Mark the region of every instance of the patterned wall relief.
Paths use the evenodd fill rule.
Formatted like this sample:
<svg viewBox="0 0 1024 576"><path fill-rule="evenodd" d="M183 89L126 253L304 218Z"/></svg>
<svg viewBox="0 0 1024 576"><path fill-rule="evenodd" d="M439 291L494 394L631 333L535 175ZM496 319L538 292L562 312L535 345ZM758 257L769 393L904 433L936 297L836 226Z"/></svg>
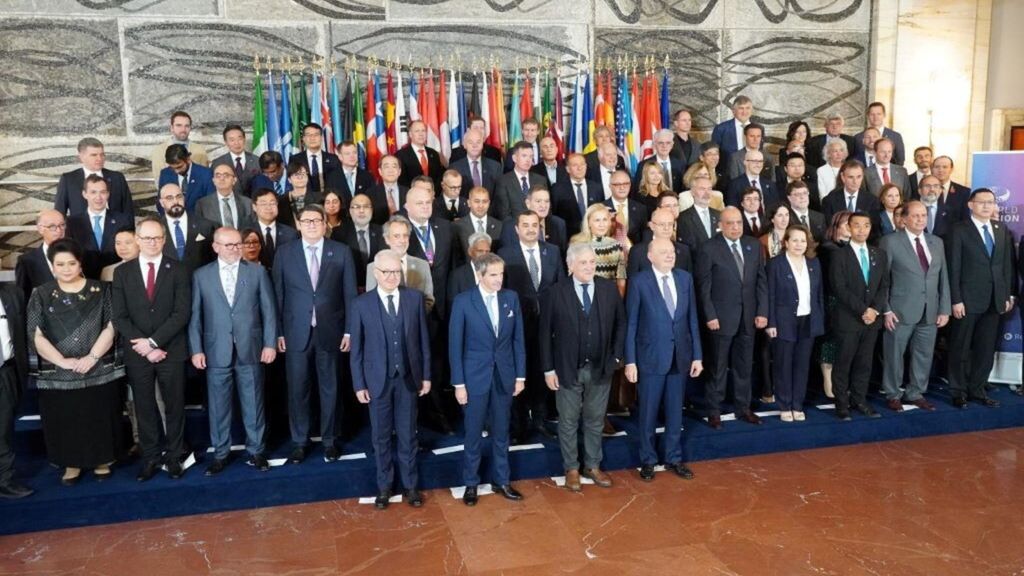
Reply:
<svg viewBox="0 0 1024 576"><path fill-rule="evenodd" d="M385 0L225 0L226 14L229 19L258 20L265 22L284 20L314 20L322 18L354 21L385 20Z"/></svg>

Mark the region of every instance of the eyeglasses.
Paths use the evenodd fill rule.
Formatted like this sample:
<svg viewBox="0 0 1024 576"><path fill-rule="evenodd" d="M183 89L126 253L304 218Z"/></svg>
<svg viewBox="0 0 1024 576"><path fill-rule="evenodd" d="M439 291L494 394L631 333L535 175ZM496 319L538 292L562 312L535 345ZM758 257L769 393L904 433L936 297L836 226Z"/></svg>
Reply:
<svg viewBox="0 0 1024 576"><path fill-rule="evenodd" d="M249 240L242 243L247 247L257 246L261 244L259 240Z"/></svg>
<svg viewBox="0 0 1024 576"><path fill-rule="evenodd" d="M629 182L611 182L611 186L622 187L631 185L631 183Z"/></svg>
<svg viewBox="0 0 1024 576"><path fill-rule="evenodd" d="M256 201L255 206L262 208L276 207L277 203L273 201L260 201L262 202L257 202Z"/></svg>
<svg viewBox="0 0 1024 576"><path fill-rule="evenodd" d="M147 243L159 241L164 239L163 235L158 236L136 236L139 241Z"/></svg>
<svg viewBox="0 0 1024 576"><path fill-rule="evenodd" d="M387 270L376 268L376 270L385 276L397 276L401 274L401 269L393 270Z"/></svg>
<svg viewBox="0 0 1024 576"><path fill-rule="evenodd" d="M748 163L759 164L764 163L764 159L745 159L747 160L743 160Z"/></svg>
<svg viewBox="0 0 1024 576"><path fill-rule="evenodd" d="M300 219L299 222L300 224L308 226L319 225L323 223L323 219L319 218L307 218L305 219Z"/></svg>

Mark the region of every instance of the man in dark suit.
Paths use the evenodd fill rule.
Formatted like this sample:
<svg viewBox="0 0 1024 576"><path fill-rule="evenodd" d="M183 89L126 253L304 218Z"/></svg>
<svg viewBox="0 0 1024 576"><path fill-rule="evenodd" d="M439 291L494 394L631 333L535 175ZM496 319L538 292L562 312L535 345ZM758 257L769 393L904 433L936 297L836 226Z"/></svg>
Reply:
<svg viewBox="0 0 1024 576"><path fill-rule="evenodd" d="M624 158L619 154L615 144L615 139L611 129L606 126L600 126L595 129L594 136L596 143L596 149L584 155L587 167L586 180L602 182L602 190L612 172L626 169ZM611 144L611 148L607 148L607 144Z"/></svg>
<svg viewBox="0 0 1024 576"><path fill-rule="evenodd" d="M470 236L477 233L483 233L489 236L494 243L501 238L503 226L501 221L489 215L490 197L485 187L474 187L469 194L469 214L453 224L453 228L459 240L463 252L468 254Z"/></svg>
<svg viewBox="0 0 1024 576"><path fill-rule="evenodd" d="M729 165L730 156L741 149L744 144L742 130L751 120L753 112L753 105L751 99L744 95L739 95L733 100L732 107L733 118L716 125L712 132L711 141L717 144L720 150L721 161L719 165L725 167Z"/></svg>
<svg viewBox="0 0 1024 576"><path fill-rule="evenodd" d="M11 499L22 498L33 494L34 490L14 479L14 435L15 413L20 397L23 383L28 379L28 352L25 328L26 322L22 292L17 286L10 283L0 284L0 498Z"/></svg>
<svg viewBox="0 0 1024 576"><path fill-rule="evenodd" d="M367 195L359 194L354 197L349 205L349 212L350 218L343 220L341 225L333 230L331 238L336 241L347 245L351 251L355 265L357 290L361 294L365 289L367 278L367 267L377 253L386 247L381 226L371 221L371 202Z"/></svg>
<svg viewBox="0 0 1024 576"><path fill-rule="evenodd" d="M540 228L540 239L558 248L560 253L564 253L568 245L567 227L562 219L551 213L551 200L549 191L541 185L531 189L526 199L526 210L535 212L541 219ZM513 215L502 223L500 246L505 246L516 241L516 222L517 216Z"/></svg>
<svg viewBox="0 0 1024 576"><path fill-rule="evenodd" d="M443 173L441 185L441 194L436 195L433 204L433 214L450 222L455 222L469 214L469 207L466 197L461 196L462 177L457 170L449 169Z"/></svg>
<svg viewBox="0 0 1024 576"><path fill-rule="evenodd" d="M939 201L940 205L945 206L956 219L968 220L972 214L967 202L972 192L969 188L951 180L952 172L954 168L953 160L948 156L938 156L932 163L931 174L938 179L942 188Z"/></svg>
<svg viewBox="0 0 1024 576"><path fill-rule="evenodd" d="M926 212L926 231L946 240L949 231L954 223L960 221L959 213L953 213L949 206L943 204L940 197L942 189L941 185L937 177L929 175L922 178L919 190L921 202L924 204Z"/></svg>
<svg viewBox="0 0 1024 576"><path fill-rule="evenodd" d="M753 424L760 424L760 419L751 409L751 378L755 331L766 327L768 306L767 285L761 246L758 240L742 236L742 217L739 210L728 206L721 214L721 234L702 244L698 253L696 267L696 283L699 294L703 319L710 334L712 364L710 378L706 381L705 398L708 408L708 423L714 429L721 429L721 404L726 394L728 379L731 371L734 394L733 405L736 419Z"/></svg>
<svg viewBox="0 0 1024 576"><path fill-rule="evenodd" d="M485 144L486 132L486 122L482 117L470 115L469 120L469 125L466 129L466 134L472 131L478 132L481 136L482 145L481 154L473 155L466 143L466 136L463 135L462 146L453 148L450 160L450 165L460 161L468 156L476 158L482 157L494 161L498 167L498 176L502 173L503 154L501 150L489 144Z"/></svg>
<svg viewBox="0 0 1024 576"><path fill-rule="evenodd" d="M320 429L325 461L336 461L341 454L335 444L336 410L338 397L337 364L339 351L349 352L349 337L345 331L346 311L356 295L356 275L350 250L344 245L324 237L326 229L326 216L319 204L306 205L299 215L301 239L279 246L272 273L279 315L278 351L285 353L289 401L290 434L293 448L288 461L301 464L306 455L310 424L310 392L312 377L309 368L314 367L320 402Z"/></svg>
<svg viewBox="0 0 1024 576"><path fill-rule="evenodd" d="M1012 239L1007 228L994 220L997 205L994 193L988 188L979 188L972 193L968 202L969 215L965 220L953 224L946 245L953 318L951 323L948 361L950 390L955 408L966 408L970 399L990 407L999 406L999 402L988 397L985 389L994 361L994 354L999 335L999 316L1011 312L1015 302L1014 293L1015 283Z"/></svg>
<svg viewBox="0 0 1024 576"><path fill-rule="evenodd" d="M762 175L762 167L764 163L764 153L759 151L746 152L744 162L745 172L732 180L725 194L725 204L729 206L740 207L743 193L749 187L756 188L760 193L762 206L766 212L770 212L772 208L780 203L781 199L771 179Z"/></svg>
<svg viewBox="0 0 1024 576"><path fill-rule="evenodd" d="M875 141L874 152L875 164L866 170L864 185L867 191L877 197L882 187L890 183L899 187L901 193L902 201L905 202L910 199L910 192L909 177L905 168L893 161L893 142L886 138L881 138Z"/></svg>
<svg viewBox="0 0 1024 576"><path fill-rule="evenodd" d="M162 461L172 479L180 478L183 474L181 463L184 453L184 401L185 363L188 359L187 332L191 303L189 275L183 264L164 256L165 230L162 220L148 216L139 223L136 236L140 251L139 257L120 266L114 272L111 301L113 323L123 343L126 374L132 389L138 422L140 450L143 464L136 479L141 482L149 480L156 474ZM163 403L163 421L157 402L157 386Z"/></svg>
<svg viewBox="0 0 1024 576"><path fill-rule="evenodd" d="M234 192L236 179L234 171L229 165L222 163L213 168L213 173L215 193L205 196L198 201L196 207L196 216L214 223L218 226L232 227L238 230L255 226L255 216L251 200L247 197Z"/></svg>
<svg viewBox="0 0 1024 576"><path fill-rule="evenodd" d="M329 172L325 177L325 190L333 190L339 193L346 206L355 195L367 193L376 186L376 180L369 171L359 167L358 149L355 143L347 141L341 144L338 149L338 158L340 158L340 169ZM311 185L314 179L310 178ZM328 153L327 157L333 156ZM385 207L387 206L385 197Z"/></svg>
<svg viewBox="0 0 1024 576"><path fill-rule="evenodd" d="M276 194L284 199L286 193L291 191L291 185L285 177L286 168L280 153L276 151L270 150L259 155L258 161L261 173L252 179L250 184L249 195L254 197L256 191L266 188L272 189Z"/></svg>
<svg viewBox="0 0 1024 576"><path fill-rule="evenodd" d="M677 220L677 231L678 241L688 246L694 256L698 253L700 246L718 233L720 216L719 211L708 207L711 197L712 185L709 178L698 176L691 181L691 192L694 203L691 207L681 212Z"/></svg>
<svg viewBox="0 0 1024 576"><path fill-rule="evenodd" d="M514 168L500 177L496 185L491 208L493 215L503 221L525 210L525 199L530 190L535 186L545 186L545 178L529 171L533 164L532 147L527 143L517 143L513 148Z"/></svg>
<svg viewBox="0 0 1024 576"><path fill-rule="evenodd" d="M839 139L844 141L851 156L855 154L857 147L855 139L851 136L842 133L845 123L844 117L836 111L827 115L825 123L825 132L809 138L805 147L807 163L809 167L816 170L825 164L826 160L825 146L832 140Z"/></svg>
<svg viewBox="0 0 1024 576"><path fill-rule="evenodd" d="M654 136L654 143L655 153L643 161L637 170L633 183L633 192L638 191L644 165L653 163L662 167L664 182L672 190L678 194L684 190L683 176L686 170L686 164L681 160L671 155L675 140L672 131L668 129L663 129L656 132Z"/></svg>
<svg viewBox="0 0 1024 576"><path fill-rule="evenodd" d="M730 155L729 162L725 169L726 176L730 181L747 172L751 168L745 162L747 155L753 152L762 152L763 161L760 166L755 166L761 170L760 175L772 180L775 167L771 157L763 153L764 126L756 123L751 123L743 127L744 147L736 152Z"/></svg>
<svg viewBox="0 0 1024 576"><path fill-rule="evenodd" d="M55 210L65 215L77 215L86 211L86 203L82 196L86 178L91 175L98 175L108 182L109 204L110 210L134 216L134 205L131 193L124 175L120 172L106 169L104 146L98 139L88 137L79 141L77 148L81 168L76 169L62 174L58 183L54 206Z"/></svg>
<svg viewBox="0 0 1024 576"><path fill-rule="evenodd" d="M810 208L811 193L809 184L801 179L789 183L785 190L790 214L790 224L800 224L808 227L815 242L820 243L824 240L827 227L824 215Z"/></svg>
<svg viewBox="0 0 1024 576"><path fill-rule="evenodd" d="M26 303L31 294L33 289L54 279L50 262L47 255L49 247L54 242L64 237L66 229L65 216L57 210L45 209L39 213L36 222L36 228L43 243L37 248L28 249L18 257L15 269L15 283L23 292Z"/></svg>
<svg viewBox="0 0 1024 576"><path fill-rule="evenodd" d="M881 138L881 133L875 128L868 127L862 133L861 138L857 142L858 146L854 151L850 158L858 161L867 168L871 168L875 165L874 142Z"/></svg>
<svg viewBox="0 0 1024 576"><path fill-rule="evenodd" d="M878 414L867 402L866 396L872 369L872 359L878 334L884 325L882 313L887 309L890 279L887 256L881 249L867 245L872 226L871 218L863 212L854 212L849 219L851 238L849 245L843 248L831 259L828 267L831 291L837 302L831 318L831 326L838 344L832 375L836 415L840 420L850 420L850 407L870 418L878 418Z"/></svg>
<svg viewBox="0 0 1024 576"><path fill-rule="evenodd" d="M430 344L422 293L399 285L402 269L400 255L392 250L377 252L374 261L374 275L377 287L355 299L352 305L350 362L354 389L359 402L369 405L378 489L375 505L379 509L387 508L394 480L394 463L396 456L392 435L397 439L397 461L407 501L413 507L422 507L422 497L418 491L416 422L417 418L417 397L428 393L431 386Z"/></svg>
<svg viewBox="0 0 1024 576"><path fill-rule="evenodd" d="M211 162L210 167L214 172L218 165L226 165L233 169L235 177L233 188L235 193L241 195L249 195L251 181L261 173L257 156L246 150L246 135L243 128L236 124L228 124L223 131L223 138L228 151Z"/></svg>
<svg viewBox="0 0 1024 576"><path fill-rule="evenodd" d="M161 189L167 184L174 184L178 186L185 197L185 210L193 212L199 199L214 192L214 188L211 169L191 161L189 150L179 143L169 146L165 157L168 166L161 170L157 189Z"/></svg>
<svg viewBox="0 0 1024 576"><path fill-rule="evenodd" d="M916 166L916 171L909 175L909 181L910 197L913 199L920 199L918 188L924 177L931 174L931 166L933 159L933 150L927 146L919 146L914 151L914 162Z"/></svg>
<svg viewBox="0 0 1024 576"><path fill-rule="evenodd" d="M647 247L652 269L638 274L628 292L626 305L627 329L624 349L625 359L625 378L638 385L640 410L639 421L641 436L640 458L641 462L640 478L646 482L654 479L654 467L658 460L655 444L655 432L659 411L663 410L665 422L663 441L665 467L684 479L693 479L693 472L683 463L682 438L682 412L685 389L688 379L698 377L703 370L702 355L695 289L690 273L673 268L675 252L669 240L656 239Z"/></svg>
<svg viewBox="0 0 1024 576"><path fill-rule="evenodd" d="M623 243L623 239L619 238L621 229L625 229L625 235L633 245L641 241L643 233L647 228L648 214L646 206L641 202L630 198L630 181L628 173L624 171L618 171L610 178L612 197L603 202L610 209L614 223L616 239Z"/></svg>
<svg viewBox="0 0 1024 576"><path fill-rule="evenodd" d="M456 264L456 259L460 253L457 249L451 223L433 214L432 194L429 188L430 182L423 179L416 181L407 194L405 209L409 220L413 228L408 251L409 255L426 260L430 265L435 297L437 305L435 309L439 319L445 317L446 287L447 276Z"/></svg>
<svg viewBox="0 0 1024 576"><path fill-rule="evenodd" d="M473 262L479 281L479 288L462 293L454 299L450 321L448 351L456 400L464 407L465 421L463 480L466 486L463 501L468 506L475 506L478 500L479 468L481 456L481 436L486 424L489 430L492 447L492 486L495 492L510 500L519 500L523 497L511 484L508 460L510 407L513 397L519 395L525 387L526 367L525 338L518 297L514 291L502 289L505 262L497 255L486 253Z"/></svg>
<svg viewBox="0 0 1024 576"><path fill-rule="evenodd" d="M557 184L568 179L569 175L563 163L558 160L558 147L554 139L548 135L541 139L539 144L540 154L540 161L535 164L530 170L546 179L549 189L552 189Z"/></svg>
<svg viewBox="0 0 1024 576"><path fill-rule="evenodd" d="M269 274L264 267L241 261L241 234L233 228L223 227L215 231L213 247L218 256L217 260L196 270L192 282L191 316L188 330L191 361L196 370L205 370L209 397L210 435L211 445L214 449L214 460L204 472L208 476L219 474L227 464L230 453L233 398L236 386L244 424L248 463L261 471L268 471L270 466L265 455L265 435L263 369L260 364L272 364L276 357L277 318L274 293Z"/></svg>
<svg viewBox="0 0 1024 576"><path fill-rule="evenodd" d="M838 188L823 199L822 209L826 222L831 222L835 213L843 211L860 212L870 215L876 215L880 207L880 202L876 197L866 192L860 192L863 182L864 166L856 160L848 160L840 167ZM877 216L870 216L872 220L872 237L879 234Z"/></svg>
<svg viewBox="0 0 1024 576"><path fill-rule="evenodd" d="M462 195L466 197L473 187L481 186L485 188L493 195L497 181L503 173L502 164L484 155L484 134L478 130L470 130L463 136L463 144L465 153L458 161L453 157L449 167L458 171L462 176Z"/></svg>
<svg viewBox="0 0 1024 576"><path fill-rule="evenodd" d="M289 242L299 238L298 232L293 228L277 221L279 208L278 195L270 188L263 188L256 191L253 196L253 206L256 216L256 226L260 232L262 245L260 256L261 263L268 268L272 268L277 248Z"/></svg>
<svg viewBox="0 0 1024 576"><path fill-rule="evenodd" d="M515 239L502 245L497 254L505 263L505 287L516 292L521 304L524 333L528 335L526 352L527 362L527 393L514 407L514 418L512 424L512 436L514 440L524 440L528 431L534 431L549 439L555 437L544 426L547 409L547 389L545 385L538 340L532 336L537 333L540 314L540 302L551 287L564 277L564 267L559 248L540 240L540 218L534 211L524 211L516 217L514 228L516 235Z"/></svg>
<svg viewBox="0 0 1024 576"><path fill-rule="evenodd" d="M189 277L198 268L213 260L214 256L211 245L213 232L216 226L213 222L200 218L185 209L185 199L179 187L174 184L166 184L159 191L159 202L164 214L160 222L164 225L166 241L163 245L164 255L183 263Z"/></svg>
<svg viewBox="0 0 1024 576"><path fill-rule="evenodd" d="M336 173L342 169L341 163L336 155L323 149L323 129L319 124L310 122L302 129L302 138L303 150L292 155L288 162L296 158L300 159L307 169L309 176L309 189L316 193L321 194L325 191L341 184L334 181ZM333 188L337 191L341 192L341 188Z"/></svg>
<svg viewBox="0 0 1024 576"><path fill-rule="evenodd" d="M906 161L905 145L901 134L885 126L886 112L885 105L880 102L873 102L868 105L866 116L866 129L873 128L879 132L880 137L885 138L891 141L893 145L892 163L902 167ZM863 131L853 136L856 142L860 143L864 133ZM862 148L857 152L863 152Z"/></svg>
<svg viewBox="0 0 1024 576"><path fill-rule="evenodd" d="M492 252L493 240L485 233L474 233L469 238L466 253L466 263L452 270L449 276L447 288L448 309L451 310L451 305L455 297L465 291L477 287L477 277L473 268L472 261L478 257Z"/></svg>
<svg viewBox="0 0 1024 576"><path fill-rule="evenodd" d="M788 197L789 184L798 181L805 183L809 196L807 208L820 214L821 207L818 190L817 179L807 175L805 157L798 153L791 153L784 160L784 164L776 169L777 177L775 183L779 195Z"/></svg>
<svg viewBox="0 0 1024 576"><path fill-rule="evenodd" d="M748 187L743 193L740 205L743 229L741 234L755 239L759 239L761 235L771 228L771 223L766 217L765 213L762 209L760 201L760 194L758 190L752 187Z"/></svg>
<svg viewBox="0 0 1024 576"><path fill-rule="evenodd" d="M397 183L401 173L401 166L398 159L392 155L386 155L380 159L378 171L382 182L373 185L366 193L371 201L373 209L372 222L378 225L382 225L394 214L400 211L405 204L408 188Z"/></svg>
<svg viewBox="0 0 1024 576"><path fill-rule="evenodd" d="M409 134L410 144L406 147L401 149L395 154L401 165L401 174L398 183L411 188L411 182L418 176L428 176L433 183L436 191L440 186L440 182L444 169L439 153L434 149L426 146L427 134L427 129L424 122L418 120L412 122L409 127Z"/></svg>
<svg viewBox="0 0 1024 576"><path fill-rule="evenodd" d="M66 235L77 241L84 251L82 267L86 278L98 279L102 268L119 260L114 248L115 237L119 231L134 228L134 219L131 215L113 211L108 208L109 191L107 181L98 175L92 174L86 178L82 194L87 203L86 212L68 217Z"/></svg>
<svg viewBox="0 0 1024 576"><path fill-rule="evenodd" d="M585 157L577 153L571 153L566 162L566 177L559 180L550 189L553 213L566 221L567 233L570 237L580 232L587 209L590 205L604 201L604 194L601 182L586 179L587 170Z"/></svg>
<svg viewBox="0 0 1024 576"><path fill-rule="evenodd" d="M692 128L692 113L687 108L680 108L674 113L672 129L674 142L671 155L679 159L684 164L684 170L696 162L700 159L700 142L693 138L691 134Z"/></svg>
<svg viewBox="0 0 1024 576"><path fill-rule="evenodd" d="M676 219L672 210L668 208L659 208L651 215L648 225L652 235L652 239L662 239L672 242L676 253L674 267L692 273L693 267L691 252L688 246L676 240ZM633 278L638 273L651 268L651 264L647 256L649 241L644 241L633 246L629 253L626 273L628 278Z"/></svg>
<svg viewBox="0 0 1024 576"><path fill-rule="evenodd" d="M555 284L540 301L541 311L538 336L541 366L548 388L554 392L559 415L558 436L567 487L576 492L581 490L581 475L602 487L610 487L613 480L599 468L603 459L602 432L612 373L622 365L625 330L625 312L616 284L611 280L595 277L596 255L589 244L582 243L570 246L566 260L571 276ZM583 438L583 466L581 470L577 444L581 427Z"/></svg>
<svg viewBox="0 0 1024 576"><path fill-rule="evenodd" d="M522 121L522 138L520 141L524 142L530 146L533 152L533 165L539 164L541 160L538 138L539 132L539 124L536 119L530 117ZM511 147L505 155L504 166L504 171L511 171L515 163L513 157L513 147Z"/></svg>

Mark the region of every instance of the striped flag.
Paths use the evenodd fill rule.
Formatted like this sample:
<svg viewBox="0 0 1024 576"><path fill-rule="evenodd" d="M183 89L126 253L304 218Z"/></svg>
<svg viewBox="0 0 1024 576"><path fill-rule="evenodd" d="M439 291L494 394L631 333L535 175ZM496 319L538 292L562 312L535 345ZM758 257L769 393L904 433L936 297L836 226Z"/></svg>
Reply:
<svg viewBox="0 0 1024 576"><path fill-rule="evenodd" d="M395 119L396 123L395 134L395 147L396 151L406 146L408 142L408 120L406 112L406 105L405 96L402 83L402 74L400 70L396 72L397 82L397 91L395 103Z"/></svg>
<svg viewBox="0 0 1024 576"><path fill-rule="evenodd" d="M583 121L583 87L581 81L581 74L577 72L573 95L573 106L570 120L570 124L568 138L567 151L577 153L582 152L583 148L583 141L582 136L584 128Z"/></svg>
<svg viewBox="0 0 1024 576"><path fill-rule="evenodd" d="M495 78L494 82L497 107L497 115L500 128L500 149L504 150L509 143L508 132L508 126L506 114L506 109L504 93L505 93L504 86L503 75L500 70L494 69Z"/></svg>
<svg viewBox="0 0 1024 576"><path fill-rule="evenodd" d="M582 139L582 152L587 153L596 150L596 141L593 135L595 129L594 112L592 101L590 76L587 72L583 96L583 117L582 124L583 128Z"/></svg>
<svg viewBox="0 0 1024 576"><path fill-rule="evenodd" d="M665 128L669 127L671 124L670 99L669 94L669 78L667 68L664 70L661 91L660 108L661 122L661 126Z"/></svg>
<svg viewBox="0 0 1024 576"><path fill-rule="evenodd" d="M386 140L387 145L386 149L388 154L392 154L397 151L396 144L396 120L395 116L396 110L396 105L392 73L389 69L387 76L387 86L385 110L384 118L385 122Z"/></svg>
<svg viewBox="0 0 1024 576"><path fill-rule="evenodd" d="M523 139L521 123L523 119L521 116L520 103L521 101L520 96L519 75L517 70L515 77L513 88L511 106L510 111L511 115L509 123L509 143L510 147L516 143Z"/></svg>
<svg viewBox="0 0 1024 576"><path fill-rule="evenodd" d="M333 133L333 127L330 108L330 103L328 91L328 82L325 76L321 73L320 92L320 106L324 145L329 153L335 153L335 147Z"/></svg>
<svg viewBox="0 0 1024 576"><path fill-rule="evenodd" d="M433 72L430 71L426 80L421 83L421 113L427 126L427 146L439 150L441 146L439 134L440 130L438 119L438 112Z"/></svg>
<svg viewBox="0 0 1024 576"><path fill-rule="evenodd" d="M550 122L548 133L555 141L558 147L558 160L563 160L566 155L564 124L564 105L558 78L556 76L554 84L554 92L553 99L551 103ZM550 78L548 75L548 81L549 91L551 85Z"/></svg>
<svg viewBox="0 0 1024 576"><path fill-rule="evenodd" d="M280 127L280 144L279 151L286 162L291 157L293 150L293 142L291 112L291 104L289 96L289 82L286 74L282 74L281 81L281 104Z"/></svg>
<svg viewBox="0 0 1024 576"><path fill-rule="evenodd" d="M310 122L323 126L323 120L320 102L320 95L319 76L316 72L312 72L312 82L310 116Z"/></svg>
<svg viewBox="0 0 1024 576"><path fill-rule="evenodd" d="M530 118L538 119L534 115L534 107L532 97L533 90L529 74L528 70L525 75L525 80L519 107L519 115L522 122Z"/></svg>
<svg viewBox="0 0 1024 576"><path fill-rule="evenodd" d="M353 123L353 129L352 140L356 145L359 157L359 167L366 168L366 149L362 92L360 86L358 73L352 71L350 78L350 86L352 97Z"/></svg>
<svg viewBox="0 0 1024 576"><path fill-rule="evenodd" d="M446 166L451 155L451 137L449 121L448 102L448 98L446 86L446 78L443 68L439 72L439 93L436 112L438 120L438 136L440 143L439 151L442 159L442 163Z"/></svg>
<svg viewBox="0 0 1024 576"><path fill-rule="evenodd" d="M267 140L262 83L262 80L258 72L254 75L254 92L252 105L253 121L253 132L252 137L253 153L257 156L268 150Z"/></svg>
<svg viewBox="0 0 1024 576"><path fill-rule="evenodd" d="M463 107L463 98L461 81L457 79L454 70L450 71L451 77L451 83L448 95L448 117L450 145L452 149L462 146L462 135L465 124L464 123L465 113Z"/></svg>
<svg viewBox="0 0 1024 576"><path fill-rule="evenodd" d="M366 129L365 134L366 141L365 145L366 153L366 169L372 174L377 174L381 152L378 147L377 116L376 84L375 79L371 72L367 72L367 78L365 112Z"/></svg>
<svg viewBox="0 0 1024 576"><path fill-rule="evenodd" d="M535 79L533 87L534 92L532 96L532 100L534 108L531 114L541 125L541 135L544 131L544 126L543 121L544 111L542 108L542 97L541 92L542 88L541 83L541 73L539 67L535 74Z"/></svg>
<svg viewBox="0 0 1024 576"><path fill-rule="evenodd" d="M641 105L640 98L640 92L637 78L634 71L629 96L628 114L630 114L628 140L629 152L628 156L631 174L635 174L640 161L642 159L641 154L640 118L639 109Z"/></svg>
<svg viewBox="0 0 1024 576"><path fill-rule="evenodd" d="M420 90L416 72L411 72L410 77L409 102L408 117L409 122L406 127L406 134L408 129L408 125L413 122L421 119L419 103L419 94Z"/></svg>
<svg viewBox="0 0 1024 576"><path fill-rule="evenodd" d="M267 146L267 151L280 151L280 127L277 109L277 98L274 89L272 73L268 73L268 89L266 101L266 110Z"/></svg>

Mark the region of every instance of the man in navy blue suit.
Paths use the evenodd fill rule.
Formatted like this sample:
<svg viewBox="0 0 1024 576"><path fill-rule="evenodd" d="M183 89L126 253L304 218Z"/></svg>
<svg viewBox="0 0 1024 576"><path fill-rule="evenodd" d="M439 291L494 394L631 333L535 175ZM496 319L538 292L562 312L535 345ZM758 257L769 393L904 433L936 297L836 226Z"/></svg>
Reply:
<svg viewBox="0 0 1024 576"><path fill-rule="evenodd" d="M775 188L774 181L762 175L762 168L764 164L764 153L759 151L748 151L744 158L745 171L731 181L725 195L725 202L727 206L741 207L743 194L746 189L752 187L757 189L761 196L761 205L766 213L770 213L774 207L780 203L781 199Z"/></svg>
<svg viewBox="0 0 1024 576"><path fill-rule="evenodd" d="M310 424L310 368L313 363L320 397L320 428L325 460L336 461L340 455L335 443L337 392L337 369L338 353L349 351L349 337L345 330L346 312L356 294L356 274L350 250L347 246L324 237L326 229L326 215L321 205L309 204L299 213L300 239L278 247L273 269L273 279L279 312L278 351L286 353L286 369L288 385L290 430L293 449L288 459L297 465L305 459Z"/></svg>
<svg viewBox="0 0 1024 576"><path fill-rule="evenodd" d="M413 507L422 507L422 497L418 490L416 461L418 450L416 435L417 397L427 394L431 388L430 347L423 297L419 291L399 286L402 273L401 254L389 249L377 253L373 262L373 272L377 287L354 299L351 314L351 353L350 360L354 391L360 403L369 404L372 436L376 462L378 494L374 504L379 509L387 508L393 483L395 454L392 435L397 438L397 461L407 501Z"/></svg>
<svg viewBox="0 0 1024 576"><path fill-rule="evenodd" d="M892 163L902 167L906 159L906 151L903 139L901 134L885 126L886 114L886 109L884 104L880 102L873 102L868 105L866 114L867 128L875 128L879 133L881 137L888 138L893 144ZM861 144L864 132L862 131L854 136L854 140L858 144L858 148L857 152L864 152L863 148Z"/></svg>
<svg viewBox="0 0 1024 576"><path fill-rule="evenodd" d="M719 166L728 167L730 155L738 151L744 146L743 129L750 121L753 111L753 105L751 99L744 95L739 95L733 100L732 107L733 117L715 126L710 140L719 146L721 157Z"/></svg>
<svg viewBox="0 0 1024 576"><path fill-rule="evenodd" d="M168 166L161 170L158 182L158 190L168 183L178 185L185 196L185 209L190 213L194 212L196 204L201 197L214 193L215 189L213 184L212 171L205 166L193 162L189 151L183 144L173 144L167 147L165 158Z"/></svg>
<svg viewBox="0 0 1024 576"><path fill-rule="evenodd" d="M640 457L641 461L640 478L647 482L654 479L654 467L658 460L655 448L655 431L659 409L663 409L665 417L665 431L663 437L664 464L683 479L692 479L694 473L684 464L681 444L683 396L688 378L696 378L703 370L699 325L697 318L696 294L691 275L683 270L675 269L675 248L670 240L653 239L648 247L648 255L653 268L637 274L631 281L626 304L625 377L632 383L638 383L641 440Z"/></svg>
<svg viewBox="0 0 1024 576"><path fill-rule="evenodd" d="M510 483L510 473L508 461L510 408L513 396L520 394L525 386L526 362L523 325L518 298L514 291L502 289L505 264L499 256L487 253L473 262L479 281L478 288L465 291L454 299L449 326L449 356L456 399L464 408L465 426L463 479L466 487L463 499L467 507L477 504L481 450L481 438L485 423L489 424L492 447L492 485L495 492L510 500L519 500L523 497Z"/></svg>
<svg viewBox="0 0 1024 576"><path fill-rule="evenodd" d="M85 212L70 216L67 221L66 235L75 240L82 246L84 253L83 271L87 278L97 279L103 267L118 261L114 248L115 237L119 231L134 228L134 218L129 214L122 213L109 209L109 183L101 176L92 174L85 178L84 188L81 193L87 203Z"/></svg>

